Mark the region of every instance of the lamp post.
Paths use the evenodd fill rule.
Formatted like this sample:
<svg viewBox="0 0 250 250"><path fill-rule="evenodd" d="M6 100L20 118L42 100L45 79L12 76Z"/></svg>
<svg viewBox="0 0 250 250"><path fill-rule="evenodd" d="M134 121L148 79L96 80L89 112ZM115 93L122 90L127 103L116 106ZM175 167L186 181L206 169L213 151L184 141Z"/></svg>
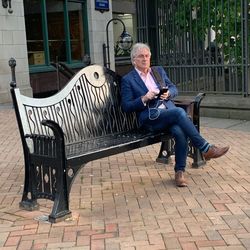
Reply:
<svg viewBox="0 0 250 250"><path fill-rule="evenodd" d="M123 50L127 50L131 48L133 41L131 36L126 30L126 28L124 22L120 19L116 18L112 18L114 19L109 20L106 26L106 43L108 44L103 43L103 56L104 66L108 68L110 68L110 56L109 37L108 30L109 24L113 21L118 21L122 23L123 27L123 31L120 36L118 46Z"/></svg>

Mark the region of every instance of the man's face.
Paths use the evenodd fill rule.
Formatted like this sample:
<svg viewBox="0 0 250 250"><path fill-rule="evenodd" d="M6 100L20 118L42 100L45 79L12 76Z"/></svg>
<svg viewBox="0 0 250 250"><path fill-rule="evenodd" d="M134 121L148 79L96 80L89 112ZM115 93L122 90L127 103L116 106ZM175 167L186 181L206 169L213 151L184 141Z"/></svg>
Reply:
<svg viewBox="0 0 250 250"><path fill-rule="evenodd" d="M142 49L140 49L137 53L134 59L134 66L139 70L145 73L147 73L147 72L150 67L150 60L151 56L150 55L150 51L148 49L144 48Z"/></svg>

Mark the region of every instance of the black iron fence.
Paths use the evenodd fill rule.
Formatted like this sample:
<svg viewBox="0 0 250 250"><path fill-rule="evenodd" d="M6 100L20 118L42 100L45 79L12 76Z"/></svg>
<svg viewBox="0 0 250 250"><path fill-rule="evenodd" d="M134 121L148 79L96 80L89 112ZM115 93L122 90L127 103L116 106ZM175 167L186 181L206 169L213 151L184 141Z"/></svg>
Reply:
<svg viewBox="0 0 250 250"><path fill-rule="evenodd" d="M250 44L249 30L250 24L250 0L153 0L137 0L137 6L138 40L149 43L153 53L153 63L164 65L171 79L179 85L180 91L189 92L205 91L207 93L235 94L245 96L250 95L250 67L249 60L250 52L249 48ZM144 8L145 11L140 11Z"/></svg>

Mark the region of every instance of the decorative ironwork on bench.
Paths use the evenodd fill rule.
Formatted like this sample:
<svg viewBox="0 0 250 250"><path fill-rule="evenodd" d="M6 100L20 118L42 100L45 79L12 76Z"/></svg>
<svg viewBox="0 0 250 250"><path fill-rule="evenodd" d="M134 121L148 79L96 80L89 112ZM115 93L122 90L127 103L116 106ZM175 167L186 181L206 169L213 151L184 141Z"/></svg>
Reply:
<svg viewBox="0 0 250 250"><path fill-rule="evenodd" d="M71 186L79 171L87 162L156 143L161 143L161 147L157 158L157 162L167 163L170 157L174 152L174 141L171 135L166 132L162 133L144 131L139 128L135 114L124 113L121 107L120 85L120 77L110 70L97 65L92 65L77 72L63 89L51 97L38 99L22 95L16 85L15 69L16 63L12 58L9 62L12 73L11 92L24 152L25 176L23 195L19 207L29 210L39 209L37 199L43 198L52 200L54 202L51 214L49 216L49 221L54 222L62 220L70 216L69 203L69 197ZM192 101L178 103L190 113L194 123L199 130L199 106L204 94L200 94ZM189 143L189 156L193 158L193 166L198 167L204 163L200 152Z"/></svg>

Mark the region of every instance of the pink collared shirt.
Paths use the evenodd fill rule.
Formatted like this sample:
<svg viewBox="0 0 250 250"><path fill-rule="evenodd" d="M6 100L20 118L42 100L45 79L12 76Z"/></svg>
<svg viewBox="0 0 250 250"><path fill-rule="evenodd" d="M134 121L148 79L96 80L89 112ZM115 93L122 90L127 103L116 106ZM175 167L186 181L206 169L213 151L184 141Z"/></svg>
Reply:
<svg viewBox="0 0 250 250"><path fill-rule="evenodd" d="M150 68L147 74L146 74L142 72L136 68L135 69L138 73L141 78L145 84L148 90L151 91L156 92L154 93L159 93L159 91L160 91L151 74L151 70Z"/></svg>
<svg viewBox="0 0 250 250"><path fill-rule="evenodd" d="M141 78L145 84L148 90L151 91L155 92L157 95L160 91L160 90L155 82L155 81L152 76L151 74L151 70L150 68L147 74L146 74L140 71L136 68L135 69L138 73ZM164 109L167 107L162 103L156 108ZM144 103L144 106L146 106L146 103Z"/></svg>

